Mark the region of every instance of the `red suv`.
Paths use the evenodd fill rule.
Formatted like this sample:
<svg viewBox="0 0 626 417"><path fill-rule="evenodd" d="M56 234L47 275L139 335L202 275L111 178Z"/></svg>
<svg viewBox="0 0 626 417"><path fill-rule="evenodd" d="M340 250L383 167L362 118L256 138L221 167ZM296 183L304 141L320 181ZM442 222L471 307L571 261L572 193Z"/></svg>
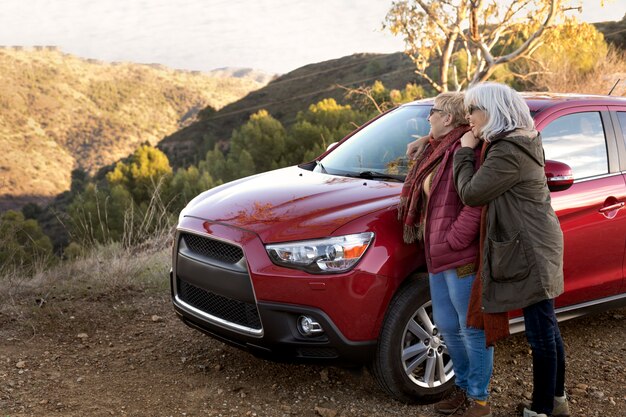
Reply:
<svg viewBox="0 0 626 417"><path fill-rule="evenodd" d="M427 401L438 397L453 384L454 372L444 343L432 318L423 251L416 244L404 245L396 208L407 168L406 145L415 137L429 133L428 114L434 100L427 99L400 106L370 121L312 162L248 177L209 190L196 197L181 213L175 239L171 285L174 308L185 323L216 338L259 355L282 360L320 360L369 364L382 389L402 401ZM557 315L565 320L594 310L626 305L624 278L626 247L626 181L626 98L572 95L530 94L525 96L542 136L547 160L546 175L552 191L552 202L565 236L565 293L557 299ZM523 329L523 320L518 314L512 314L512 332Z"/></svg>

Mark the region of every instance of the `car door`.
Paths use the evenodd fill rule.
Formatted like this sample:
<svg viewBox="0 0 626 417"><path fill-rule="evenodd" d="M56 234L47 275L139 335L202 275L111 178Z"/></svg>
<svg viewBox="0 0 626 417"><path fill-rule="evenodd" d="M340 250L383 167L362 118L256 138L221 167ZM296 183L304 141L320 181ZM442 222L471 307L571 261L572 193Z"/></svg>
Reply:
<svg viewBox="0 0 626 417"><path fill-rule="evenodd" d="M564 235L564 261L565 293L557 299L557 306L561 307L603 298L618 294L621 290L623 275L626 228L626 209L621 208L626 200L626 184L621 171L614 131L608 106L578 106L559 110L541 120L537 125L542 134L546 158L566 163L572 168L575 181L569 190L552 193L552 204L559 218Z"/></svg>
<svg viewBox="0 0 626 417"><path fill-rule="evenodd" d="M620 167L623 174L625 183L626 183L626 105L622 106L610 106L612 123L615 129L616 141L617 139L618 154L620 157ZM623 270L622 292L626 292L626 246L624 255Z"/></svg>

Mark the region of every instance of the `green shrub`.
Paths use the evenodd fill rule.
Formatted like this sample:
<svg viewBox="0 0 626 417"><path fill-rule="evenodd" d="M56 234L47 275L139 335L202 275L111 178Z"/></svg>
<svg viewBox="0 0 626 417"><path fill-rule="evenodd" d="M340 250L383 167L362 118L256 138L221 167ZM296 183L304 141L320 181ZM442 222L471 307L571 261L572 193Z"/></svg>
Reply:
<svg viewBox="0 0 626 417"><path fill-rule="evenodd" d="M63 258L67 260L75 260L83 256L84 251L82 247L82 246L75 242L70 242L70 244L64 249L63 254Z"/></svg>
<svg viewBox="0 0 626 417"><path fill-rule="evenodd" d="M33 219L25 219L23 213L16 211L10 210L0 215L0 269L4 269L10 267L27 267L42 262L46 263L52 261L52 245L50 240L43 232L37 221Z"/></svg>

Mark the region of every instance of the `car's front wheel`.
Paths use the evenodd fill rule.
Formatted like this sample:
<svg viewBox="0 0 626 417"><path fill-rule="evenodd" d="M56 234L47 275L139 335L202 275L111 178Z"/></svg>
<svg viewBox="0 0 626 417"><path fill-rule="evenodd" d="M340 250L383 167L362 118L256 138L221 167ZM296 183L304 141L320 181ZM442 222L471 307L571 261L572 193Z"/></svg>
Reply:
<svg viewBox="0 0 626 417"><path fill-rule="evenodd" d="M390 304L381 330L375 359L372 365L373 374L381 387L392 396L403 402L415 402L424 403L433 402L441 398L453 385L454 377L451 360L444 342L433 321L429 287L427 274L417 274L407 279Z"/></svg>

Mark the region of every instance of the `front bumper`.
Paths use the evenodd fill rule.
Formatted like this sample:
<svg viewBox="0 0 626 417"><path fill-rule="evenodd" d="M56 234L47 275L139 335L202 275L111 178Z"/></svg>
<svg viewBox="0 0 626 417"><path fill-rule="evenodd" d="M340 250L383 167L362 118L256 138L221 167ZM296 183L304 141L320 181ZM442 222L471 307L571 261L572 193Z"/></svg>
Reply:
<svg viewBox="0 0 626 417"><path fill-rule="evenodd" d="M175 311L186 324L222 341L246 350L256 355L278 360L293 361L319 360L333 362L360 364L369 362L373 357L376 345L375 337L364 340L352 340L346 336L332 318L330 314L337 313L344 324L352 319L340 310L327 312L335 303L329 302L328 291L318 291L327 287L323 277L313 277L300 271L288 271L272 264L257 236L252 233L221 225L210 224L197 219L186 219L185 223L178 229L174 247L171 280L172 297ZM324 333L312 336L304 336L298 331L297 322L302 315L312 318L322 326ZM344 282L354 278L334 276L328 282ZM360 311L354 311L356 322L363 316ZM343 296L333 290L333 299ZM374 328L377 324L372 320L367 325ZM282 272L283 276L277 276L277 270Z"/></svg>
<svg viewBox="0 0 626 417"><path fill-rule="evenodd" d="M347 340L325 314L318 310L301 306L261 302L257 303L260 320L263 324L261 331L258 335L239 332L228 328L221 323L210 320L198 314L193 307L179 299L174 298L173 303L176 312L184 323L214 338L247 351L257 356L280 361L304 361L311 360L361 364L369 362L373 357L375 346L375 341L365 342L352 342ZM302 336L297 329L297 320L301 315L306 315L315 319L324 328L324 335L309 337Z"/></svg>

